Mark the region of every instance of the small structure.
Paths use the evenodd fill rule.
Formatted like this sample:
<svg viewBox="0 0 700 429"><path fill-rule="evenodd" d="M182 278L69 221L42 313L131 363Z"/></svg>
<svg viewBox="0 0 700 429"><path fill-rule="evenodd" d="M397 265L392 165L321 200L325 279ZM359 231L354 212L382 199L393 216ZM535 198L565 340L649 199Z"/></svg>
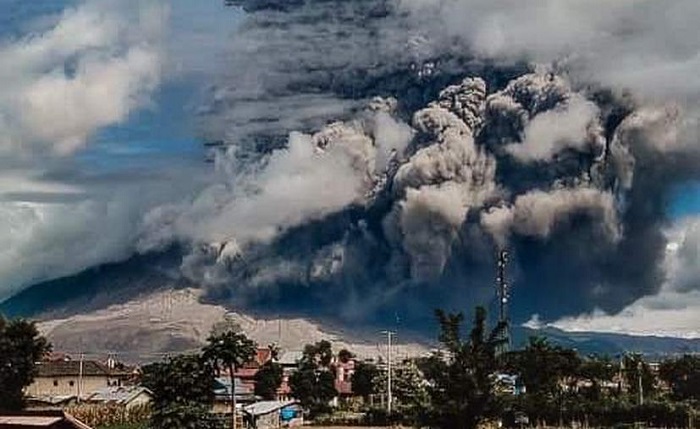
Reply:
<svg viewBox="0 0 700 429"><path fill-rule="evenodd" d="M81 399L101 388L113 386L120 386L133 374L123 369L111 368L99 362L88 360L81 361L67 360L54 360L52 361L43 361L37 364L37 374L33 382L26 390L27 395L34 398L46 398L76 396Z"/></svg>
<svg viewBox="0 0 700 429"><path fill-rule="evenodd" d="M33 428L42 429L92 429L91 427L81 422L69 414L58 410L50 410L48 411L30 411L11 413L0 413L0 429L29 429Z"/></svg>
<svg viewBox="0 0 700 429"><path fill-rule="evenodd" d="M345 397L349 397L353 395L352 386L352 377L355 371L355 362L354 358L350 358L349 360L343 361L339 359L334 362L333 366L335 374L335 379L334 384L339 396Z"/></svg>
<svg viewBox="0 0 700 429"><path fill-rule="evenodd" d="M28 397L26 401L28 409L60 409L77 404L79 402L76 395L71 395L63 396L57 395L59 396L32 397Z"/></svg>
<svg viewBox="0 0 700 429"><path fill-rule="evenodd" d="M303 425L303 414L301 409L296 401L261 401L247 406L243 408L244 418L249 429L275 429L285 427L294 427Z"/></svg>
<svg viewBox="0 0 700 429"><path fill-rule="evenodd" d="M99 389L86 398L85 401L90 403L105 404L114 404L123 407L128 410L134 407L148 405L152 399L152 394L150 390L141 386L112 386Z"/></svg>
<svg viewBox="0 0 700 429"><path fill-rule="evenodd" d="M297 369L299 365L299 363L303 357L303 352L298 350L291 351L287 351L283 353L279 356L278 363L282 366L285 371L293 371Z"/></svg>
<svg viewBox="0 0 700 429"><path fill-rule="evenodd" d="M231 414L231 382L229 377L218 377L215 379L214 392L214 402L212 412L216 414ZM240 379L236 378L235 381L235 389L236 401L239 406L255 402L256 398L254 394L254 387L243 383Z"/></svg>

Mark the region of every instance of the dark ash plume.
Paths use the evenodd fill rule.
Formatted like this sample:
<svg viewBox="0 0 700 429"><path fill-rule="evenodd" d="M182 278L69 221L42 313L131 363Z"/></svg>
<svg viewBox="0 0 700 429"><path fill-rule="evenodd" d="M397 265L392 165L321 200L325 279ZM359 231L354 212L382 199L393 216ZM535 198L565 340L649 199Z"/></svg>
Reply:
<svg viewBox="0 0 700 429"><path fill-rule="evenodd" d="M162 237L174 237L192 248L183 261L183 273L208 287L209 298L260 307L279 306L365 321L398 311L407 322L416 324L434 306L468 307L492 296L492 256L499 247L511 247L515 257L515 318L527 319L533 312L551 318L599 309L615 311L658 289L662 280L664 201L671 185L697 175L697 157L679 137L680 110L639 101L578 78L570 65L548 68L525 66L516 58L487 59L463 38L451 39L416 17L410 2L370 1L229 1L247 12L247 18L232 44L230 70L212 90L212 103L203 110L203 125L214 138L226 142L216 160L224 178L188 207L170 207L153 214L143 231L143 251L165 246Z"/></svg>

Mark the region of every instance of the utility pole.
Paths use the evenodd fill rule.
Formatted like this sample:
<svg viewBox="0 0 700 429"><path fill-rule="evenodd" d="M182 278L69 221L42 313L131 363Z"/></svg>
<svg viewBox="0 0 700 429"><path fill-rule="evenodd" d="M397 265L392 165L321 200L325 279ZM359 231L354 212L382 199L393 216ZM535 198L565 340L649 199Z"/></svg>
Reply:
<svg viewBox="0 0 700 429"><path fill-rule="evenodd" d="M392 336L396 335L396 332L387 330L381 332L387 336L387 411L390 416L392 409L393 398L392 393Z"/></svg>
<svg viewBox="0 0 700 429"><path fill-rule="evenodd" d="M638 380L639 402L640 407L644 404L643 390L642 375L643 368L643 364L640 357L640 359L637 366Z"/></svg>
<svg viewBox="0 0 700 429"><path fill-rule="evenodd" d="M79 371L77 387L77 401L80 402L82 397L82 385L83 379L84 357L84 353L80 352L79 367Z"/></svg>

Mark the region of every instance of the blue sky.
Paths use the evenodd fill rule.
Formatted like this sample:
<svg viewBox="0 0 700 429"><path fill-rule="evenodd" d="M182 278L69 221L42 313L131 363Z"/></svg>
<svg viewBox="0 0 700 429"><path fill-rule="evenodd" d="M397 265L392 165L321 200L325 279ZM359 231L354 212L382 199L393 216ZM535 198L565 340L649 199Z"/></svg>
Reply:
<svg viewBox="0 0 700 429"><path fill-rule="evenodd" d="M695 215L700 213L700 183L696 182L691 182L686 185L678 187L673 193L673 194L669 208L669 214L673 219L678 218Z"/></svg>
<svg viewBox="0 0 700 429"><path fill-rule="evenodd" d="M188 0L170 0L169 33L166 54L168 61L164 71L164 81L152 96L152 104L132 113L126 122L102 129L92 136L86 150L77 156L88 168L112 170L121 167L133 168L137 165L160 159L201 160L203 156L202 146L198 138L195 110L200 99L202 89L208 85L222 65L222 52L227 40L240 18L240 14L236 9L224 6L222 1L195 2ZM7 43L28 36L35 25L59 16L64 9L81 3L73 0L40 0L29 2L21 0L0 0L0 41Z"/></svg>

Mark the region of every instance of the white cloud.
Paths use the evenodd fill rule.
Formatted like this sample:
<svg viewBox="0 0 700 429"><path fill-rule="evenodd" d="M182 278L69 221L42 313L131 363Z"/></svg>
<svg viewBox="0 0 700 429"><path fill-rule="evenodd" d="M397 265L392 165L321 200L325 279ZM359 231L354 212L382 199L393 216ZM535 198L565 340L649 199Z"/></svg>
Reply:
<svg viewBox="0 0 700 429"><path fill-rule="evenodd" d="M667 280L656 295L642 297L616 314L607 314L600 310L573 317L565 317L548 325L570 331L589 331L630 333L642 335L663 335L693 338L700 338L700 263L700 216L681 221L668 232L669 240L665 262ZM530 320L539 322L539 318Z"/></svg>
<svg viewBox="0 0 700 429"><path fill-rule="evenodd" d="M152 207L191 192L195 181L173 187L177 177L175 173L162 172L146 178L106 178L95 177L96 183L89 185L85 183L52 182L14 172L0 178L0 226L0 240L3 244L0 250L0 301L29 285L34 283L72 274L99 264L123 259L134 253L136 239L143 216ZM188 171L181 167L179 173Z"/></svg>
<svg viewBox="0 0 700 429"><path fill-rule="evenodd" d="M461 40L478 54L489 58L522 59L545 63L557 62L570 66L573 74L584 79L620 88L628 88L640 94L652 97L688 99L697 97L700 92L700 80L696 72L700 54L700 40L697 36L696 23L700 8L700 3L694 0L679 0L671 2L661 2L653 0L539 0L527 1L509 0L496 2L487 0L400 0L402 7L411 12L417 28L426 34L431 43L438 46L452 44L456 38Z"/></svg>
<svg viewBox="0 0 700 429"><path fill-rule="evenodd" d="M157 0L137 1L98 0L82 2L54 17L36 17L38 24L30 26L32 32L20 38L0 41L0 200L0 296L1 300L33 283L75 273L91 266L124 258L132 253L143 214L152 207L187 193L196 182L193 175L185 178L190 185L173 187L178 171L164 172L154 166L148 174L107 174L89 166L89 160L77 161L70 156L89 142L90 136L100 129L124 121L137 109L149 104L151 95L161 81L162 46L167 16L166 4Z"/></svg>
<svg viewBox="0 0 700 429"><path fill-rule="evenodd" d="M0 93L0 151L11 154L49 151L61 155L69 154L83 146L89 136L101 127L124 121L133 110L146 104L151 93L159 83L162 58L160 45L168 9L156 2L123 2L97 1L83 4L66 10L57 21L47 28L0 47L0 79L3 83Z"/></svg>

